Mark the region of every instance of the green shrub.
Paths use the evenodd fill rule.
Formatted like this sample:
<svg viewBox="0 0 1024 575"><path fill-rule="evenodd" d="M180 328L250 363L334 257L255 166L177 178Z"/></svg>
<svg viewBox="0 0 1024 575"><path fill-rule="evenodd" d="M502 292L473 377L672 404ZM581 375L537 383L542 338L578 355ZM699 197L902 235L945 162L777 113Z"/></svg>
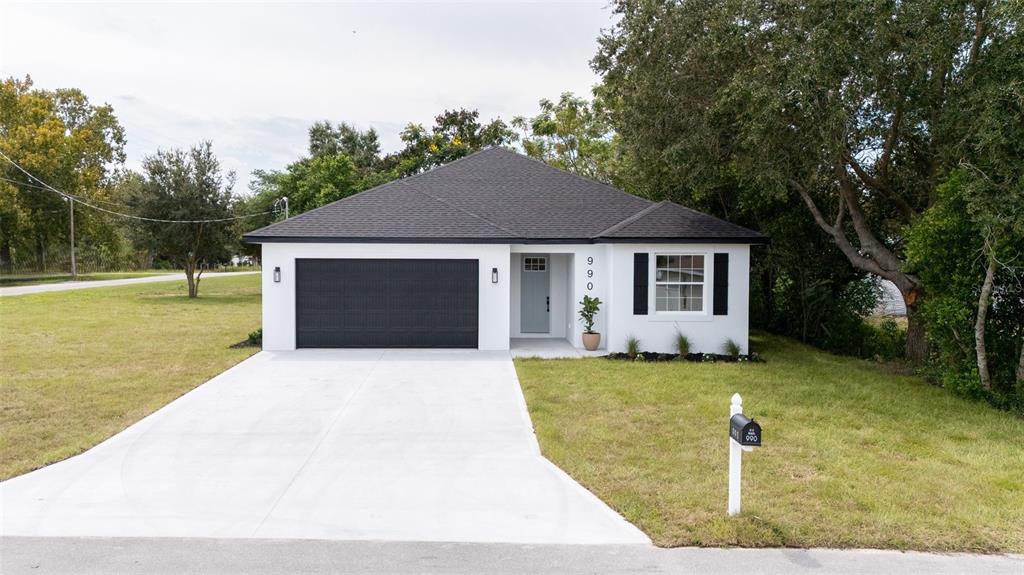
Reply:
<svg viewBox="0 0 1024 575"><path fill-rule="evenodd" d="M252 344L256 344L258 345L262 343L262 328L258 328L258 329L248 334L247 341Z"/></svg>
<svg viewBox="0 0 1024 575"><path fill-rule="evenodd" d="M640 353L640 340L634 336L628 336L626 344L626 352L629 357L634 359L638 357Z"/></svg>
<svg viewBox="0 0 1024 575"><path fill-rule="evenodd" d="M735 357L740 355L742 351L741 346L737 342L730 338L727 338L723 346L723 350L725 354Z"/></svg>
<svg viewBox="0 0 1024 575"><path fill-rule="evenodd" d="M676 345L677 353L681 356L685 356L689 354L690 350L690 343L687 337L681 333L677 333L676 340Z"/></svg>

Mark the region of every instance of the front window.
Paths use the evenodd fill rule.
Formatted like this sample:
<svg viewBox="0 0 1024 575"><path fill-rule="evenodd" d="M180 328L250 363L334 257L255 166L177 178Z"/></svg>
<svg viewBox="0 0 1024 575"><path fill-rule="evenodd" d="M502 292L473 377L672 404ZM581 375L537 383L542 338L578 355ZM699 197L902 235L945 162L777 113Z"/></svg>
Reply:
<svg viewBox="0 0 1024 575"><path fill-rule="evenodd" d="M547 257L523 257L523 270L530 272L544 272L547 268Z"/></svg>
<svg viewBox="0 0 1024 575"><path fill-rule="evenodd" d="M703 312L704 290L704 255L683 255L656 255L655 295L656 311L681 312Z"/></svg>

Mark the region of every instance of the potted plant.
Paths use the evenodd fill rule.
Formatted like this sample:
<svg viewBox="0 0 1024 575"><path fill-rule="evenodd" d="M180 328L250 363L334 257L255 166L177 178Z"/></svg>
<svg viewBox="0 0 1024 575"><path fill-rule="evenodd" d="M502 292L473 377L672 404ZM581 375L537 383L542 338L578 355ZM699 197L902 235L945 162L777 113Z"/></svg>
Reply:
<svg viewBox="0 0 1024 575"><path fill-rule="evenodd" d="M594 332L593 328L596 315L602 302L597 298L593 298L585 294L580 304L582 306L579 311L579 315L584 327L584 332L582 335L582 341L585 348L589 351L593 351L599 348L601 333Z"/></svg>

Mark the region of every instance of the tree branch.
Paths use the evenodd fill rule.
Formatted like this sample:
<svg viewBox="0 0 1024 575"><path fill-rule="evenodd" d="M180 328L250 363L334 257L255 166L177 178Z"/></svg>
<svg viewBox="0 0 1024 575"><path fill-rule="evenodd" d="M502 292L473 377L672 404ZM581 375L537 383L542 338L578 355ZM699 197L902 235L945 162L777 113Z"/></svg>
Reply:
<svg viewBox="0 0 1024 575"><path fill-rule="evenodd" d="M973 65L977 59L978 54L980 47L984 40L986 30L985 21L986 2L979 2L975 8L975 28L968 55L967 66Z"/></svg>
<svg viewBox="0 0 1024 575"><path fill-rule="evenodd" d="M807 206L819 227L829 234L839 249L856 268L894 281L892 273L883 269L873 260L865 257L860 254L856 247L852 245L840 226L829 225L806 189L798 182L791 180L791 185L795 187ZM840 212L836 219L837 224L841 224L843 210L840 206Z"/></svg>
<svg viewBox="0 0 1024 575"><path fill-rule="evenodd" d="M893 192L889 186L882 180L873 176L864 169L855 159L852 155L847 153L844 156L845 161L852 169L857 176L859 180L869 187L874 189L883 195L887 199L893 202L903 219L909 223L916 214L915 210L904 200ZM880 165L883 160L879 160Z"/></svg>
<svg viewBox="0 0 1024 575"><path fill-rule="evenodd" d="M905 275L900 272L902 265L899 259L880 241L874 235L861 209L856 191L843 164L837 164L835 169L841 201L845 202L856 234L860 244L861 251L865 253L882 268L889 272ZM916 284L918 282L914 281L910 283ZM896 282L898 286L901 282Z"/></svg>

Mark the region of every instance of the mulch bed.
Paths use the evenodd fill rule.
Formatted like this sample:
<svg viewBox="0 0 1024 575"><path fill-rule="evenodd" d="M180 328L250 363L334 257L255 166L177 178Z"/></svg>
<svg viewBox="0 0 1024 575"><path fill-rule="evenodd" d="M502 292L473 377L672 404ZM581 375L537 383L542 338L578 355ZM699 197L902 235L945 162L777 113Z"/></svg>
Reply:
<svg viewBox="0 0 1024 575"><path fill-rule="evenodd" d="M733 355L706 353L692 353L681 356L680 354L647 352L641 352L634 357L626 353L612 353L604 356L608 359L614 360L663 362L672 361L708 362L727 362L731 363L740 362L763 363L764 359L756 352L742 355Z"/></svg>
<svg viewBox="0 0 1024 575"><path fill-rule="evenodd" d="M249 348L253 347L260 348L262 347L262 342L247 339L231 345L229 347L234 349Z"/></svg>

